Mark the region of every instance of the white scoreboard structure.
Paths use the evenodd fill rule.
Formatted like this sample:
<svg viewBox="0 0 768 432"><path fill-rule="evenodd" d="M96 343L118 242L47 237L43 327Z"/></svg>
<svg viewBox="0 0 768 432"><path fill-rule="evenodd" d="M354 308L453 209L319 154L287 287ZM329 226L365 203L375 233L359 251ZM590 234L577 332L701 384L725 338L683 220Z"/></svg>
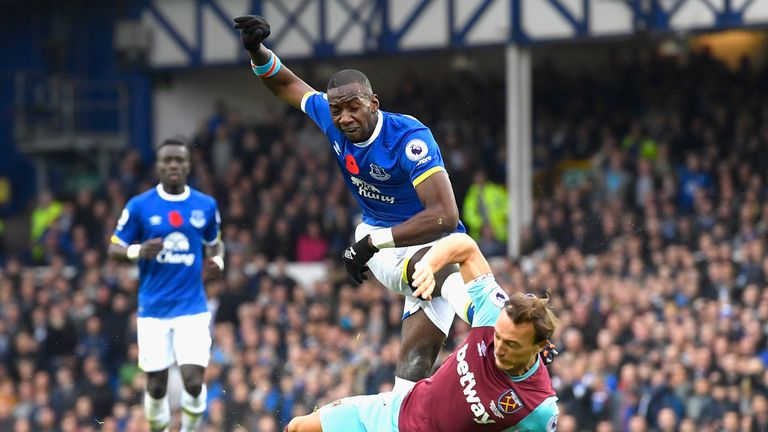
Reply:
<svg viewBox="0 0 768 432"><path fill-rule="evenodd" d="M498 45L510 43L525 45L563 40L626 36L639 32L706 31L730 28L760 27L768 25L768 0L147 0L139 13L142 30L150 32L152 41L147 60L153 68L174 68L201 65L231 64L244 58L237 33L232 30L232 17L251 13L263 15L272 25L272 34L267 43L285 58L317 58Z"/></svg>

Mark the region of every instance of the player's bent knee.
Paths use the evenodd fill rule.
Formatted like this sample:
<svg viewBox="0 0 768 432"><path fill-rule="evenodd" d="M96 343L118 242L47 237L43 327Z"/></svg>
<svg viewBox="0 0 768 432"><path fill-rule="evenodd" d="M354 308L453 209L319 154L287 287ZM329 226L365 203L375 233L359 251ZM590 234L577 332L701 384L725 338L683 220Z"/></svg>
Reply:
<svg viewBox="0 0 768 432"><path fill-rule="evenodd" d="M425 246L414 253L408 260L406 273L407 277L407 282L410 284L413 274L415 270L415 264L420 261L423 257L429 250L432 246Z"/></svg>
<svg viewBox="0 0 768 432"><path fill-rule="evenodd" d="M184 389L185 387L186 392L193 396L199 395L202 391L203 379L202 375L196 376L187 377L183 379Z"/></svg>
<svg viewBox="0 0 768 432"><path fill-rule="evenodd" d="M192 384L185 382L184 385L186 392L192 396L198 396L202 391L202 383L198 383Z"/></svg>
<svg viewBox="0 0 768 432"><path fill-rule="evenodd" d="M201 393L204 380L204 374L205 370L203 367L195 365L181 365L182 378L184 387L187 393L195 397Z"/></svg>
<svg viewBox="0 0 768 432"><path fill-rule="evenodd" d="M433 296L441 296L442 286L447 277L452 274L459 271L458 265L454 264L449 264L435 272L435 282L436 280ZM407 278L407 283L410 285L415 268L415 264L420 261L432 246L425 246L412 255L408 262L407 272L406 270Z"/></svg>
<svg viewBox="0 0 768 432"><path fill-rule="evenodd" d="M146 387L147 391L152 398L156 399L160 399L164 397L166 393L167 387L168 374L167 369L163 371L155 372L151 372L147 374L147 380Z"/></svg>

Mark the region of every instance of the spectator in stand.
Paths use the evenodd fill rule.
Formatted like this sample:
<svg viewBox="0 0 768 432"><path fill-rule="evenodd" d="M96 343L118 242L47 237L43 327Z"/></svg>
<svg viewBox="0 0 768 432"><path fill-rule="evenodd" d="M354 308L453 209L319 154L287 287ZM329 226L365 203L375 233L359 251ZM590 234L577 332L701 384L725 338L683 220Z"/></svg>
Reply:
<svg viewBox="0 0 768 432"><path fill-rule="evenodd" d="M315 220L310 220L306 225L304 232L298 236L296 251L296 260L299 262L314 262L323 261L327 255L329 247L328 242L321 232L320 224Z"/></svg>
<svg viewBox="0 0 768 432"><path fill-rule="evenodd" d="M680 168L678 175L680 188L679 195L679 204L680 210L684 213L689 213L694 209L695 199L698 192L708 192L708 189L712 187L713 183L711 175L701 170L701 159L697 153L691 152L686 156L685 165Z"/></svg>
<svg viewBox="0 0 768 432"><path fill-rule="evenodd" d="M55 199L50 191L44 190L39 193L37 200L37 205L32 213L30 223L30 233L32 242L36 242L40 240L45 231L61 214L63 210L63 206L61 202Z"/></svg>
<svg viewBox="0 0 768 432"><path fill-rule="evenodd" d="M469 234L477 241L483 236L483 226L490 226L493 238L503 243L507 238L508 200L505 187L489 180L484 170L477 170L474 175L474 181L468 190L463 205L462 215L466 223Z"/></svg>

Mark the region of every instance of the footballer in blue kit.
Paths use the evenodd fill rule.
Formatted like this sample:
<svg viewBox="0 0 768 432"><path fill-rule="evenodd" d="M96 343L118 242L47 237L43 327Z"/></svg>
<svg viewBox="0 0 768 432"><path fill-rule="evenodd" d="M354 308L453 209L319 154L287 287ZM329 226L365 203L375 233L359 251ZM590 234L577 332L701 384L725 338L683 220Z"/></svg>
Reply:
<svg viewBox="0 0 768 432"><path fill-rule="evenodd" d="M110 258L137 262L139 270L137 337L139 350L139 366L148 374L147 387L144 401L145 413L152 431L168 431L171 419L167 391L168 369L175 364L179 365L184 385L181 398L182 414L182 432L196 431L206 407L206 392L203 377L210 355L211 339L209 327L212 314L208 311L203 282L203 271L212 278L220 275L224 266L224 248L220 236L220 219L216 202L213 198L189 187L186 183L190 168L190 154L184 142L176 139L169 139L162 142L157 152L156 170L161 182L156 187L130 199L121 214L109 250Z"/></svg>
<svg viewBox="0 0 768 432"><path fill-rule="evenodd" d="M352 142L333 124L327 94L319 92L308 92L302 98L300 107L318 126L333 144L336 160L347 184L361 206L363 223L376 227L386 228L403 223L425 208L415 190L422 182L437 172L445 172L443 160L438 146L429 129L414 117L377 110L376 125L371 136L363 142ZM464 232L464 227L459 220L455 231Z"/></svg>
<svg viewBox="0 0 768 432"><path fill-rule="evenodd" d="M395 386L397 390L410 388L414 382L429 375L456 313L466 321L471 321L471 304L457 267L452 264L439 271L436 297L416 298L409 281L414 266L434 241L451 233L464 231L449 178L438 146L429 128L411 116L382 111L368 79L362 72L348 69L336 73L330 78L326 93L318 92L283 66L279 58L260 43L270 34L269 24L260 16L235 17L235 28L240 30L243 45L250 54L252 69L272 93L285 102L305 112L325 134L349 189L361 206L363 222L356 228L355 242L345 250L342 257L346 270L356 282L362 283L368 270L386 287L405 296L402 330L402 344L396 368Z"/></svg>

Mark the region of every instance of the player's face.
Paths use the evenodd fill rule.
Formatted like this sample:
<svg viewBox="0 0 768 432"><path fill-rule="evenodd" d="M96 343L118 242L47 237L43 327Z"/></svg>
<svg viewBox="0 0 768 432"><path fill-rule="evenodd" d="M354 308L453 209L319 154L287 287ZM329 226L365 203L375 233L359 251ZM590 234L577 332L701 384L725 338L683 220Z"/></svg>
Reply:
<svg viewBox="0 0 768 432"><path fill-rule="evenodd" d="M356 83L352 83L327 90L329 106L333 123L351 142L361 142L367 140L373 133L376 123L379 104L376 95L368 95L363 92L360 85Z"/></svg>
<svg viewBox="0 0 768 432"><path fill-rule="evenodd" d="M502 311L495 325L494 342L494 351L495 363L497 367L514 375L521 373L529 366L531 361L543 347L545 342L538 344L534 343L535 334L533 324L529 322L517 324L514 323L504 311Z"/></svg>
<svg viewBox="0 0 768 432"><path fill-rule="evenodd" d="M187 148L179 145L166 145L160 149L157 156L156 167L157 173L161 183L166 186L175 187L185 186L190 169L190 156Z"/></svg>

